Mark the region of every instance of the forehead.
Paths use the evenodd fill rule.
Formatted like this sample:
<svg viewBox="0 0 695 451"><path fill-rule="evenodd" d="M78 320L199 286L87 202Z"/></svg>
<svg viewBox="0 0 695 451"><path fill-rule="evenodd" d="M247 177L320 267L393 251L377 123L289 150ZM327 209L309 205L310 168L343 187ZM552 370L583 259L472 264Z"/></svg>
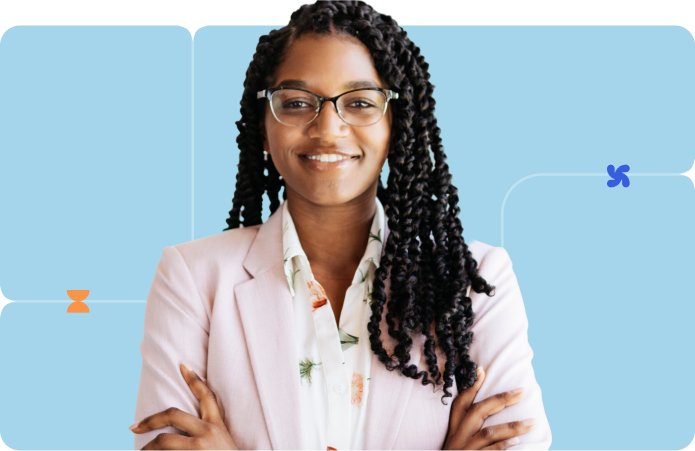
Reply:
<svg viewBox="0 0 695 451"><path fill-rule="evenodd" d="M299 37L286 51L282 62L278 67L275 74L273 86L294 87L304 88L325 96L331 96L347 90L368 86L385 87L377 72L370 54L366 46L354 37L345 35L322 35L306 34Z"/></svg>

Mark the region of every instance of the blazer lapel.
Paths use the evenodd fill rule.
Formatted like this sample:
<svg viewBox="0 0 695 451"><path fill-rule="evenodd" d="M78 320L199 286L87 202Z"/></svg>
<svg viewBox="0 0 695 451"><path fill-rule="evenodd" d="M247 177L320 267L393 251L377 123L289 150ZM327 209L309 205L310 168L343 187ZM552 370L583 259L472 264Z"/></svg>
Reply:
<svg viewBox="0 0 695 451"><path fill-rule="evenodd" d="M285 276L283 266L281 226L282 209L278 209L261 227L242 265L254 278L238 285L234 289L251 362L270 440L273 449L301 449L300 396L299 368L295 345L293 302Z"/></svg>

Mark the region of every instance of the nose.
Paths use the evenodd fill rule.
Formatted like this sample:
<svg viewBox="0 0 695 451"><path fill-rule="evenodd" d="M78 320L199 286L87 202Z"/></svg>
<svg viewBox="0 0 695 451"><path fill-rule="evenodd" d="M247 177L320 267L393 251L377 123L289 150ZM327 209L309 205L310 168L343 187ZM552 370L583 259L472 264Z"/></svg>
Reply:
<svg viewBox="0 0 695 451"><path fill-rule="evenodd" d="M344 122L339 115L333 102L327 101L323 105L319 114L309 125L308 135L312 138L320 138L327 141L333 141L338 138L346 137L350 132L350 128L348 124Z"/></svg>

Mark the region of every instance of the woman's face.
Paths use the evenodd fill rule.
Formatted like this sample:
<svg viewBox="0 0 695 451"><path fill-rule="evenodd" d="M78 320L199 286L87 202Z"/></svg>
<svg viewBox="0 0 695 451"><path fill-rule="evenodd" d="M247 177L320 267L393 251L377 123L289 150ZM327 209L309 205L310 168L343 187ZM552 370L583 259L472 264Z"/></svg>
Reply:
<svg viewBox="0 0 695 451"><path fill-rule="evenodd" d="M325 102L319 115L311 123L301 126L290 126L278 122L273 115L267 99L265 117L261 128L264 136L264 148L269 152L278 171L285 181L288 196L300 196L310 203L327 206L344 204L365 196L375 196L380 173L389 153L391 130L391 105L387 109L386 114L376 124L358 127L349 125L340 118L332 102ZM360 87L369 87L368 83L375 87L388 88L379 77L367 47L354 37L341 35L320 36L313 34L305 34L296 40L286 52L284 59L276 71L271 87L300 87L325 97L332 97ZM352 157L346 160L335 162L323 162L306 158L306 154L337 153ZM354 86L357 81L366 85Z"/></svg>

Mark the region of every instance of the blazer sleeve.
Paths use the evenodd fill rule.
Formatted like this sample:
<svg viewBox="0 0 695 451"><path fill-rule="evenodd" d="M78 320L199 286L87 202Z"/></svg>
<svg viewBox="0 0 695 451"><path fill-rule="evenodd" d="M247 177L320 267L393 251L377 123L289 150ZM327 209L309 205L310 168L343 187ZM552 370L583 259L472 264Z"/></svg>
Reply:
<svg viewBox="0 0 695 451"><path fill-rule="evenodd" d="M484 367L486 378L474 401L478 402L495 394L521 387L525 389L524 397L516 404L505 408L500 412L489 417L484 422L483 427L527 419L532 417L536 420L533 429L528 433L518 436L520 443L513 449L549 449L552 438L550 429L543 405L541 389L536 380L532 364L533 352L528 341L528 322L518 282L512 268L512 262L506 250L501 247L492 247L479 262L479 274L490 284L496 286L493 297L471 291L472 306L476 315L472 326L473 336L470 351L471 359Z"/></svg>
<svg viewBox="0 0 695 451"><path fill-rule="evenodd" d="M209 317L187 265L179 251L173 245L164 248L161 258L156 268L155 275L148 296L145 310L143 339L141 343L142 366L136 405L135 421L139 421L172 406L199 417L199 402L184 379L178 365L183 362L205 380L207 376L207 355L209 335ZM139 434L134 434L134 449L139 450L161 433L184 433L171 426Z"/></svg>

